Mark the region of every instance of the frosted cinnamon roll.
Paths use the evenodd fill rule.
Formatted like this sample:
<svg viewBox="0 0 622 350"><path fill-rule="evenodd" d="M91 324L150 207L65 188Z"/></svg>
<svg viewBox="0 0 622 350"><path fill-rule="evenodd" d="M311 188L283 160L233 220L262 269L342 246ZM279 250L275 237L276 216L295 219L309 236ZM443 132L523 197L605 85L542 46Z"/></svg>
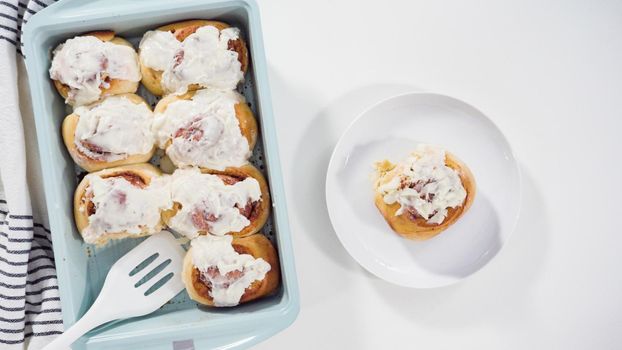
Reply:
<svg viewBox="0 0 622 350"><path fill-rule="evenodd" d="M223 170L228 167L238 167L246 164L257 139L257 125L254 117L243 96L233 91L225 91L209 89L192 91L180 96L170 95L164 98L156 105L153 128L158 146L163 149L174 165L178 167L198 166L204 168Z"/></svg>
<svg viewBox="0 0 622 350"><path fill-rule="evenodd" d="M182 274L182 278L189 296L194 300L206 306L223 307L230 307L269 295L277 289L280 281L280 276L278 258L276 251L268 239L260 233L242 238L234 238L230 236L202 236L192 240L191 247L186 254Z"/></svg>
<svg viewBox="0 0 622 350"><path fill-rule="evenodd" d="M62 43L53 52L53 57L49 75L59 93L65 98L65 102L73 106L85 105L96 101L102 96L124 93L133 93L137 90L141 76L137 53L129 42L115 35L113 31L100 31L77 36Z"/></svg>
<svg viewBox="0 0 622 350"><path fill-rule="evenodd" d="M167 182L160 178L160 172L150 164L142 163L112 168L89 174L82 180L76 190L74 197L74 214L77 228L86 243L97 244L103 244L112 239L119 239L128 237L135 238L159 232L163 227L161 212L171 208L172 204Z"/></svg>
<svg viewBox="0 0 622 350"><path fill-rule="evenodd" d="M75 108L73 113L69 115L64 119L62 127L63 140L73 160L81 167L90 172L121 165L147 162L152 156L155 150L155 138L151 129L153 121L153 113L147 104L140 96L128 93L107 97L100 101L90 105Z"/></svg>
<svg viewBox="0 0 622 350"><path fill-rule="evenodd" d="M378 178L375 183L375 204L387 222L395 232L406 238L420 240L428 239L440 233L458 220L470 207L474 199L476 188L475 181L471 172L467 166L451 154L440 148L428 145L419 145L413 153L406 159L397 164L393 164L386 160L376 164Z"/></svg>
<svg viewBox="0 0 622 350"><path fill-rule="evenodd" d="M268 218L270 209L270 200L267 184L261 173L250 164L240 168L229 168L221 172L216 172L195 168L177 169L170 178L170 189L173 208L163 213L163 218L167 226L191 239L202 234L222 235L231 234L236 237L242 237L254 234L262 228Z"/></svg>
<svg viewBox="0 0 622 350"><path fill-rule="evenodd" d="M189 90L195 90L201 88L234 89L243 79L248 66L248 55L246 45L241 38L239 29L221 22L204 20L191 20L182 22L170 24L145 33L139 45L139 53L143 82L146 88L155 95L161 96L170 93L182 94Z"/></svg>

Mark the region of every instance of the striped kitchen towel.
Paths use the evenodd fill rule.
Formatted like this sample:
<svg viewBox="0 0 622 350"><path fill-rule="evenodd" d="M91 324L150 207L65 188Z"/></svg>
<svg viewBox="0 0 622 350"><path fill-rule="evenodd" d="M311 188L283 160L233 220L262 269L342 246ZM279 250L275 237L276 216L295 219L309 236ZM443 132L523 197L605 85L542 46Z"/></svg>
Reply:
<svg viewBox="0 0 622 350"><path fill-rule="evenodd" d="M63 331L59 295L50 232L47 228L47 216L41 183L42 175L39 166L36 140L21 48L21 28L35 12L51 4L54 0L0 0L0 185L0 349L39 349Z"/></svg>

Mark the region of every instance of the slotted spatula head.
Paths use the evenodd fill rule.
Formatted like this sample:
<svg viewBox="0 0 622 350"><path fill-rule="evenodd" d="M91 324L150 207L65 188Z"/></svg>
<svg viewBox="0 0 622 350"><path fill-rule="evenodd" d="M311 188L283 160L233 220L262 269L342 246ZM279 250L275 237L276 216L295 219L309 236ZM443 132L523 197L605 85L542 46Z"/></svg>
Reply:
<svg viewBox="0 0 622 350"><path fill-rule="evenodd" d="M91 307L79 321L45 347L44 350L65 350L77 339L90 330L100 325L113 320L141 316L155 311L183 290L184 286L181 278L182 264L185 252L170 232L163 231L149 237L116 262L111 268L106 278L100 294Z"/></svg>
<svg viewBox="0 0 622 350"><path fill-rule="evenodd" d="M112 319L135 317L153 312L175 296L185 288L181 278L182 265L185 252L172 234L166 230L149 237L116 262L111 268L106 278L99 296L91 308L95 308L102 305L105 313L109 313Z"/></svg>

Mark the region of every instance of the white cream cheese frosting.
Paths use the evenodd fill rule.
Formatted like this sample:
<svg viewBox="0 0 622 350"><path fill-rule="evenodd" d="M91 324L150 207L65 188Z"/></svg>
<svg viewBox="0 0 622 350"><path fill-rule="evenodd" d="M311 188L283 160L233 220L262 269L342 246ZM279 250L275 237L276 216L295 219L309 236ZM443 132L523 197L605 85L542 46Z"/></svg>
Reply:
<svg viewBox="0 0 622 350"><path fill-rule="evenodd" d="M239 29L231 27L219 31L215 26L204 26L199 28L182 41L178 40L171 32L158 30L145 33L139 45L140 59L143 65L152 69L163 72L161 82L161 86L166 92L180 94L185 93L189 85L197 84L203 87L222 89L235 89L238 83L243 80L244 76L237 52L229 49L229 42L238 39L240 33Z"/></svg>
<svg viewBox="0 0 622 350"><path fill-rule="evenodd" d="M76 108L73 113L79 116L74 136L74 144L79 151L90 159L101 160L109 162L124 159L131 155L144 154L150 151L154 146L155 138L151 129L153 121L153 112L143 103L135 103L123 96L110 96L94 106L81 106Z"/></svg>
<svg viewBox="0 0 622 350"><path fill-rule="evenodd" d="M413 153L405 160L396 165L397 175L390 181L377 188L383 196L384 202L388 204L399 203L401 208L396 211L396 216L402 214L407 211L425 219L430 224L441 224L446 218L448 208L454 208L463 204L466 197L466 191L456 170L445 165L445 151L437 147L426 145L419 145Z"/></svg>
<svg viewBox="0 0 622 350"><path fill-rule="evenodd" d="M117 79L137 82L141 80L141 75L137 55L133 48L128 46L105 42L93 36L77 36L59 45L53 52L53 58L49 73L51 78L69 86L70 90L66 102L74 101L77 106L87 104L98 100L101 95L101 88L109 88L109 79Z"/></svg>
<svg viewBox="0 0 622 350"><path fill-rule="evenodd" d="M153 128L158 146L164 149L171 160L177 167L197 166L219 170L223 170L227 167L238 167L246 164L251 154L248 141L241 133L239 122L236 116L235 105L244 102L244 98L239 94L233 91L225 91L210 89L197 90L190 100L180 100L170 103L164 112L155 114Z"/></svg>
<svg viewBox="0 0 622 350"><path fill-rule="evenodd" d="M100 237L108 233L126 232L130 234L139 234L145 232L154 233L156 227L161 220L160 212L173 207L167 182L160 178L153 178L148 186L143 188L134 185L126 179L120 176L106 178L102 178L96 174L90 174L85 177L89 182L86 195L95 206L95 213L88 217L89 225L81 232L86 243L96 243ZM87 210L84 206L79 210Z"/></svg>
<svg viewBox="0 0 622 350"><path fill-rule="evenodd" d="M241 210L251 203L261 200L261 191L258 181L252 177L248 177L241 181L231 184L226 184L218 175L202 174L198 168L189 168L187 169L177 169L170 178L171 199L175 202L181 204L181 208L169 222L169 226L178 232L183 234L190 238L196 237L200 231L207 232L214 235L224 235L230 232L239 232L251 223L249 219L241 213Z"/></svg>
<svg viewBox="0 0 622 350"><path fill-rule="evenodd" d="M208 235L198 237L191 242L192 248L192 257L193 265L200 270L202 282L210 285L210 295L213 299L215 306L233 306L238 305L245 291L253 282L263 280L272 267L263 258L255 259L252 255L236 253L232 245L232 236L216 236Z"/></svg>

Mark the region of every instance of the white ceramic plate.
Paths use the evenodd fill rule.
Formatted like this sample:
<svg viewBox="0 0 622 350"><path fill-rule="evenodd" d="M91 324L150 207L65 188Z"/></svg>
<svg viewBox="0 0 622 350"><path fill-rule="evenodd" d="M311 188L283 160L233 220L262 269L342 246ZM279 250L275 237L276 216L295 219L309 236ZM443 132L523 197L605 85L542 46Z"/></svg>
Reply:
<svg viewBox="0 0 622 350"><path fill-rule="evenodd" d="M484 266L500 251L512 232L518 217L521 190L519 169L508 142L498 128L483 114L472 106L451 97L430 93L409 93L384 100L363 113L349 126L336 145L328 168L326 182L326 197L330 219L341 242L352 257L370 272L385 280L400 285L419 288L433 288L455 283L474 273ZM470 210L451 227L434 238L424 241L413 241L402 238L392 231L373 203L373 163L386 158L394 162L405 158L419 142L442 146L467 164L473 173L477 184L476 198Z"/></svg>

